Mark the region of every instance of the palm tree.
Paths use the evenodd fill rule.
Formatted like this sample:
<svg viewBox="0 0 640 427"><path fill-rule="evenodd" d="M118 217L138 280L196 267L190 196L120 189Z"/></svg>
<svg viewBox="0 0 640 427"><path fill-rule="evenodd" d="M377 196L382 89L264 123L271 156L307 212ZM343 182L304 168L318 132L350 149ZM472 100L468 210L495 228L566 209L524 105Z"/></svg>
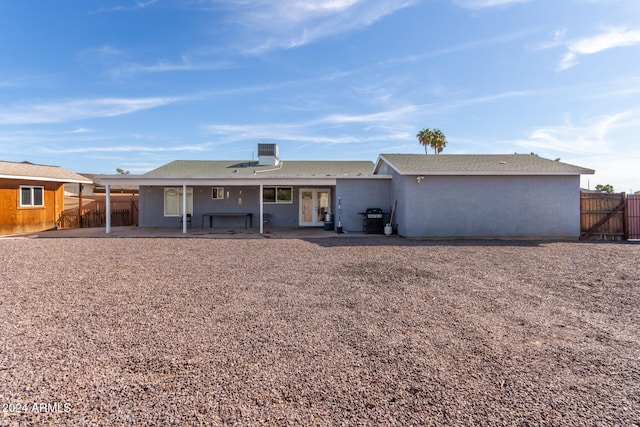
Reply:
<svg viewBox="0 0 640 427"><path fill-rule="evenodd" d="M431 146L432 136L432 131L428 128L426 128L422 130L415 136L418 138L420 144L424 146L425 150L425 154L427 154L427 149Z"/></svg>
<svg viewBox="0 0 640 427"><path fill-rule="evenodd" d="M438 129L434 129L433 132L433 138L431 144L431 146L434 150L435 154L440 154L443 150L445 146L446 148L447 142L446 137L442 131Z"/></svg>
<svg viewBox="0 0 640 427"><path fill-rule="evenodd" d="M425 149L425 155L429 147L434 149L434 153L438 154L442 152L447 143L446 137L442 131L438 129L433 129L425 128L416 135L421 145L423 145Z"/></svg>

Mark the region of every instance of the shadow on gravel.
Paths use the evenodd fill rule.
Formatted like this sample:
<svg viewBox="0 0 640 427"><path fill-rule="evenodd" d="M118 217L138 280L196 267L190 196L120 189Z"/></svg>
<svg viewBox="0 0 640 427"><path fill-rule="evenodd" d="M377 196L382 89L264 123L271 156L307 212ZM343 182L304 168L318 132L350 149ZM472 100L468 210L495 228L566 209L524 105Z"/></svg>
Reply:
<svg viewBox="0 0 640 427"><path fill-rule="evenodd" d="M455 240L434 240L410 239L397 236L389 236L369 237L356 237L344 238L340 237L318 238L301 238L301 240L324 247L358 247L381 246L423 247L427 246L440 247L488 247L492 246L507 247L511 246L518 247L537 247L543 244L556 242L552 240L523 240L477 239L467 240L463 239Z"/></svg>

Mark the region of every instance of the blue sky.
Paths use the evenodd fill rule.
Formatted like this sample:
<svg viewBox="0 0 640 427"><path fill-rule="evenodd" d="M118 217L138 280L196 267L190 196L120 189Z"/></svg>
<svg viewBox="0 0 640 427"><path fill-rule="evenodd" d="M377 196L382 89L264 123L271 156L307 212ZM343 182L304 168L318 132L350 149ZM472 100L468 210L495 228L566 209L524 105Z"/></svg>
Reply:
<svg viewBox="0 0 640 427"><path fill-rule="evenodd" d="M283 160L376 160L378 153L424 153L415 136L421 128L440 128L448 138L445 154L533 153L597 170L595 175L583 177L582 185L612 184L617 191L640 191L640 9L636 0L151 0L20 1L0 0L0 159L58 165L82 173L115 173L116 167L140 174L176 159L251 160L258 142L278 142Z"/></svg>

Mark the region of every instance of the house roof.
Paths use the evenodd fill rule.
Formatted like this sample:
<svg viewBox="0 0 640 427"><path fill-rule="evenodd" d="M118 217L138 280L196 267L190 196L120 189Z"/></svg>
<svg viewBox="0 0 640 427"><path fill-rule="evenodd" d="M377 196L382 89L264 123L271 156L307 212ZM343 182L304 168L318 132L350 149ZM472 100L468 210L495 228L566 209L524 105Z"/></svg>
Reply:
<svg viewBox="0 0 640 427"><path fill-rule="evenodd" d="M276 166L259 166L257 161L221 161L177 160L153 170L143 175L186 176L225 176L232 177L236 176L243 177L253 176L274 177L292 176L299 177L335 177L372 175L374 163L370 161L282 161Z"/></svg>
<svg viewBox="0 0 640 427"><path fill-rule="evenodd" d="M278 165L272 166L259 166L258 161L236 160L218 161L196 160L177 160L140 175L96 175L94 180L103 185L254 185L258 184L271 185L335 185L337 179L391 179L390 175L373 175L373 162L369 161L280 161Z"/></svg>
<svg viewBox="0 0 640 427"><path fill-rule="evenodd" d="M543 158L536 155L526 154L494 155L443 155L407 154L381 154L376 162L375 173L382 172L384 162L401 175L570 175L593 174L594 170Z"/></svg>
<svg viewBox="0 0 640 427"><path fill-rule="evenodd" d="M70 171L58 166L39 165L26 162L14 162L0 161L0 178L9 179L15 179L37 181L77 183L90 184L91 180L83 176Z"/></svg>

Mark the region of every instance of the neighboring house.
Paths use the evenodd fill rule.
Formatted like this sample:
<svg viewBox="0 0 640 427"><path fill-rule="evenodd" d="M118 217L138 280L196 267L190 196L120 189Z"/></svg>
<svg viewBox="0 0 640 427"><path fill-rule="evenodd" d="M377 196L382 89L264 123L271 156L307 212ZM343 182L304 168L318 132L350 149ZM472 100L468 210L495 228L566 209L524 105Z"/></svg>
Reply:
<svg viewBox="0 0 640 427"><path fill-rule="evenodd" d="M82 208L80 213L83 217L82 227L91 227L97 224L104 224L103 217L106 210L106 200L105 187L94 183L94 174L88 173L81 173L81 175L91 180L91 184L65 184L65 208L73 210L78 208L82 199ZM122 211L129 211L128 217L131 224L138 224L138 185L124 185L120 186L116 185L111 187L110 208L114 211L118 211L120 216L120 223L128 215ZM69 216L65 216L66 221L63 220L62 227L74 225L78 220L72 211ZM80 187L83 189L80 195Z"/></svg>
<svg viewBox="0 0 640 427"><path fill-rule="evenodd" d="M93 181L94 174L90 173L79 173L83 176L92 181L91 183L82 185L82 193L83 197L92 197L95 195L104 195L105 191L105 187L97 184ZM130 195L138 195L138 187L135 185L126 185L124 186L112 186L111 191L112 194ZM65 197L78 197L79 193L80 184L76 183L70 183L65 185Z"/></svg>
<svg viewBox="0 0 640 427"><path fill-rule="evenodd" d="M64 183L90 184L91 180L85 177L57 166L38 165L25 162L20 163L0 161L0 234L10 234L41 231L54 228L61 213L64 209Z"/></svg>
<svg viewBox="0 0 640 427"><path fill-rule="evenodd" d="M382 154L375 163L367 161L282 161L276 144L258 144L258 161L175 161L142 175L96 175L96 182L107 187L107 196L112 186L139 185L140 208L139 225L143 227L182 227L187 232L187 213L192 218L192 226L209 226L210 214L215 214L214 226L243 226L243 215L251 214L253 226L262 228L266 221L273 227L320 227L328 220L348 231L362 231L365 224L363 213L369 208L383 209L385 223L394 208L394 227L400 235L411 237L514 237L577 238L580 232L579 174L591 174L591 170L529 155L458 155Z"/></svg>

